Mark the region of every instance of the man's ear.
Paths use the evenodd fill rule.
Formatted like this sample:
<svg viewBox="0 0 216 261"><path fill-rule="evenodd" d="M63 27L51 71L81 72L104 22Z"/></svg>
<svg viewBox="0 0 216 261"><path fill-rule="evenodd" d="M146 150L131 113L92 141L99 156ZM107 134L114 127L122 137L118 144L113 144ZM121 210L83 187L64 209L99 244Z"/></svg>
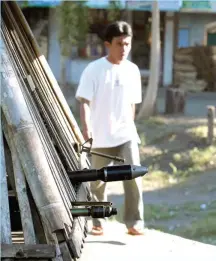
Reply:
<svg viewBox="0 0 216 261"><path fill-rule="evenodd" d="M106 41L105 40L104 44L106 48L109 48L111 44L110 42Z"/></svg>

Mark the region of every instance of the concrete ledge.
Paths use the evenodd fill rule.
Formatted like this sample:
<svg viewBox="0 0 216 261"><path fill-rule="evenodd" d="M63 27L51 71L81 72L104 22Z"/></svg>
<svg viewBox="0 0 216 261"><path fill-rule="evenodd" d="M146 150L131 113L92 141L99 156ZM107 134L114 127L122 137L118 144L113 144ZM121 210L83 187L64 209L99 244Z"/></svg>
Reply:
<svg viewBox="0 0 216 261"><path fill-rule="evenodd" d="M201 243L153 230L146 230L146 234L143 236L130 236L126 234L125 225L115 222L106 223L105 236L93 236L89 235L86 240L80 261L118 261L122 260L127 261L135 261L154 260L167 261L182 260L186 261L189 260L204 261L202 260L215 261L216 259L216 246Z"/></svg>

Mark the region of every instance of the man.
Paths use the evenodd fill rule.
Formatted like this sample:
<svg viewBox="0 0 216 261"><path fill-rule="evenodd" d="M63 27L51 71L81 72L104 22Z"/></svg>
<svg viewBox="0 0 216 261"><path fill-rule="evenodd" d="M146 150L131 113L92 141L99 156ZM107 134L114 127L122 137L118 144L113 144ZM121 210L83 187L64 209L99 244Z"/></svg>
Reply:
<svg viewBox="0 0 216 261"><path fill-rule="evenodd" d="M142 99L141 84L141 79L138 67L133 63L126 59L131 49L132 35L132 30L129 24L123 21L117 21L108 26L105 33L105 45L108 51L108 55L90 63L83 72L77 92L75 97L81 102L80 109L80 113L84 138L86 140L92 137L93 141L92 147L95 151L115 156L122 156L125 160L125 164L129 164L140 165L140 160L138 144L140 142L134 122L135 114L135 104L140 103ZM123 182L125 194L125 203L124 220L130 235L142 235L144 227L143 214L142 187L142 177L137 179ZM98 201L107 201L106 188L106 184L101 181L91 182L91 188L93 200ZM110 159L92 155L92 168L98 169L113 163ZM93 225L92 234L97 235L103 235L103 230L102 221L99 219L93 219Z"/></svg>

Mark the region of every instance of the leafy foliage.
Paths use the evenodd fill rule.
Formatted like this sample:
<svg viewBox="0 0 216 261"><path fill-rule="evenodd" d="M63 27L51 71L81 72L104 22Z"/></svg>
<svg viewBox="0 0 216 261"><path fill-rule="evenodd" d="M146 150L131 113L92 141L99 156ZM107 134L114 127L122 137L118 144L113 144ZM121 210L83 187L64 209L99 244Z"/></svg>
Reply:
<svg viewBox="0 0 216 261"><path fill-rule="evenodd" d="M109 2L108 13L108 21L111 22L118 20L120 20L122 15L121 9L122 11L122 6L120 1L111 1Z"/></svg>
<svg viewBox="0 0 216 261"><path fill-rule="evenodd" d="M68 56L69 56L73 45L74 46L75 46L83 44L84 42L89 29L88 8L86 5L86 1L64 1L57 9L57 16L59 19L59 31L58 29L59 36L59 40L61 47L61 51L63 55Z"/></svg>
<svg viewBox="0 0 216 261"><path fill-rule="evenodd" d="M85 42L87 32L88 34L90 23L94 23L93 19L89 14L89 9L86 3L88 1L63 1L61 5L57 7L57 16L59 20L59 25L58 36L61 47L61 51L63 56L69 56L72 48L72 46L82 46ZM108 22L113 22L113 21L121 19L122 15L122 7L120 1L109 1L109 5L107 11L107 18Z"/></svg>

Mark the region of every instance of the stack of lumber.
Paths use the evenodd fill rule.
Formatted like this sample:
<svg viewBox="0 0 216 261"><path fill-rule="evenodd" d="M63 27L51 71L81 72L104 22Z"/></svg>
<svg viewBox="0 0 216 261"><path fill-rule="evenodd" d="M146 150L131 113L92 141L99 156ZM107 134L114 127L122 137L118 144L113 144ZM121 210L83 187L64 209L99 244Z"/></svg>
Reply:
<svg viewBox="0 0 216 261"><path fill-rule="evenodd" d="M84 183L71 183L66 171L78 170L82 168L89 168L90 165L85 155L78 154L75 149L75 145L84 143L84 141L78 126L57 82L52 73L43 55L40 54L38 46L30 29L17 3L13 1L3 1L2 5L1 22L1 74L2 92L1 109L2 113L1 118L3 128L0 132L1 136L1 213L1 253L3 260L22 258L31 260L36 259L62 261L74 260L80 257L85 238L87 234L87 219L83 217L72 217L71 210L75 201L87 201L91 200L88 184ZM8 200L8 187L12 187L14 193L18 201L25 244L17 245L12 243L9 205Z"/></svg>
<svg viewBox="0 0 216 261"><path fill-rule="evenodd" d="M198 77L196 65L194 62L192 51L193 48L181 48L176 51L174 58L174 84L179 86L180 89L187 91L197 92L202 91L206 88L207 84L205 80L196 78Z"/></svg>
<svg viewBox="0 0 216 261"><path fill-rule="evenodd" d="M214 92L215 90L216 92L216 46L197 46L192 49L192 54L194 63L196 67L197 75L197 79L202 79L206 82L206 86L205 90Z"/></svg>

